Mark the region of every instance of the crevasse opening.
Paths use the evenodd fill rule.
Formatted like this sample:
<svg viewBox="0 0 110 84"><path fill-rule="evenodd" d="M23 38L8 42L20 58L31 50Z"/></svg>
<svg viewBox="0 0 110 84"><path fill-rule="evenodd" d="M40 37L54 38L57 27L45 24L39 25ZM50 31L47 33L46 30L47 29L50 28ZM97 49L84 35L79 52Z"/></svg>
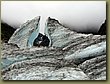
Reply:
<svg viewBox="0 0 110 84"><path fill-rule="evenodd" d="M39 37L39 33L43 34L43 37L45 37L45 36L48 37L48 38L45 38L46 39L38 40L38 41L42 41L43 45L41 44L41 46L45 45L46 43L44 43L48 41L49 42L49 45L48 46L51 46L51 39L48 32L48 26L47 27L48 19L47 20L43 20L47 18L40 19L40 21L37 27L36 30L33 31L28 40L28 48L31 48L32 46L34 46L34 41L35 41L35 39L41 38ZM44 31L43 31L43 29L40 29L40 28L45 28ZM43 24L45 24L45 26ZM41 30L42 30L42 33ZM49 41L48 41L49 38ZM43 32L44 32L44 33ZM47 41L46 41L47 40ZM39 44L40 45L40 44Z"/></svg>

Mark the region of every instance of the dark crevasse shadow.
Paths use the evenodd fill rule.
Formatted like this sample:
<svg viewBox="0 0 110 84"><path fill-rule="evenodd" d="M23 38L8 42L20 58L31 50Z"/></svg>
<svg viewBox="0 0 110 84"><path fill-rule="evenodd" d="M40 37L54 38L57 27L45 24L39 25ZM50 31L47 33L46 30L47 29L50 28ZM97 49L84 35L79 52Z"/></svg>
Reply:
<svg viewBox="0 0 110 84"><path fill-rule="evenodd" d="M38 37L34 40L33 45L34 46L39 46L37 47L44 46L49 46L49 42L50 42L48 37L47 36L40 33L39 33Z"/></svg>

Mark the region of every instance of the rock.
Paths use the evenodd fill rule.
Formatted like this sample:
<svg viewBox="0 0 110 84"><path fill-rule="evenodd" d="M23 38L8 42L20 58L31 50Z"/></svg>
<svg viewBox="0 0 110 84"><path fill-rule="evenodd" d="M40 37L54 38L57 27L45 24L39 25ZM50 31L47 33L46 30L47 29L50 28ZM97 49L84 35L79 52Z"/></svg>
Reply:
<svg viewBox="0 0 110 84"><path fill-rule="evenodd" d="M1 72L2 80L106 80L106 35L101 35L85 34L79 33L69 30L69 28L66 28L60 24L57 20L50 18L48 18L47 24L45 32L47 37L49 36L51 39L51 46L49 47L40 47L34 46L30 48L25 48L27 44L23 46L21 46L18 42L14 41L16 42L16 46L12 43L14 45L9 44L6 43L2 45L1 58L2 59L1 64ZM15 47L19 44L19 47L22 47L22 49L17 47ZM24 43L28 41L28 38L27 41L21 43ZM38 23L35 20L36 24ZM25 39L28 37L24 37ZM31 27L31 22L30 25Z"/></svg>
<svg viewBox="0 0 110 84"><path fill-rule="evenodd" d="M98 34L102 35L106 35L106 19L105 21L101 26L98 32Z"/></svg>
<svg viewBox="0 0 110 84"><path fill-rule="evenodd" d="M2 22L1 25L1 40L6 42L7 43L10 38L13 34L16 29L15 29L9 25L5 23Z"/></svg>

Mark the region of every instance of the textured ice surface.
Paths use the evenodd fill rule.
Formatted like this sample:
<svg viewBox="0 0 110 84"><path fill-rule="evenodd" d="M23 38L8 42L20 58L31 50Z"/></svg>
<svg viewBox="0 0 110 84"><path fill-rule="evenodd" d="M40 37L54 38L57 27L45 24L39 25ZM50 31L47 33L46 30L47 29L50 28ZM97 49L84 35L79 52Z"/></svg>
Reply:
<svg viewBox="0 0 110 84"><path fill-rule="evenodd" d="M40 28L38 26L40 17L39 16L33 19L28 21L20 26L21 27L17 29L11 37L8 42L8 43L12 43L17 45L19 48L24 49L22 48L26 48L29 46L27 45L32 46L32 43L35 37L34 35L38 35L37 34L39 30L38 28ZM28 39L29 41L31 44L28 44ZM30 38L30 35L32 39L30 40L29 36ZM36 34L31 34L34 32Z"/></svg>
<svg viewBox="0 0 110 84"><path fill-rule="evenodd" d="M82 61L88 58L92 58L98 56L100 56L106 53L106 42L102 42L94 45L92 45L84 49L79 50L69 56L66 56L65 59L67 60L71 60L71 59L79 61L79 60L83 60Z"/></svg>

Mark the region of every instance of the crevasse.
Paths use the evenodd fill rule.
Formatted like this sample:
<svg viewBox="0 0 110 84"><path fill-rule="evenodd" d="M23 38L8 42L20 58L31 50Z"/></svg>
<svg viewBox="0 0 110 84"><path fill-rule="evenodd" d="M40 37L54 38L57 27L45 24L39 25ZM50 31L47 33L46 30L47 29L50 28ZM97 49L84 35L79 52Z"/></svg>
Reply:
<svg viewBox="0 0 110 84"><path fill-rule="evenodd" d="M33 45L34 40L36 39L39 33L39 28L39 23L38 26L35 26L38 27L38 28L35 29L37 30L33 31L33 32L30 36L28 40L28 44L27 42L28 46L27 44L28 48L31 48Z"/></svg>
<svg viewBox="0 0 110 84"><path fill-rule="evenodd" d="M28 40L28 43L27 44L28 44L27 46L28 46L28 48L31 48L33 46L33 43L35 39L38 37L39 34L39 31L40 29L39 28L43 28L40 26L40 23L41 23L41 18L39 23L38 26L37 26L35 31L33 31L33 33L30 36ZM45 27L43 26L46 29L44 30L44 34L49 38L50 42L49 42L49 46L51 46L51 44L52 42L51 42L51 39L48 32L48 27L47 27L48 19L46 20L46 22L45 22ZM43 23L44 23L44 20L43 20ZM44 18L45 19L45 18Z"/></svg>

